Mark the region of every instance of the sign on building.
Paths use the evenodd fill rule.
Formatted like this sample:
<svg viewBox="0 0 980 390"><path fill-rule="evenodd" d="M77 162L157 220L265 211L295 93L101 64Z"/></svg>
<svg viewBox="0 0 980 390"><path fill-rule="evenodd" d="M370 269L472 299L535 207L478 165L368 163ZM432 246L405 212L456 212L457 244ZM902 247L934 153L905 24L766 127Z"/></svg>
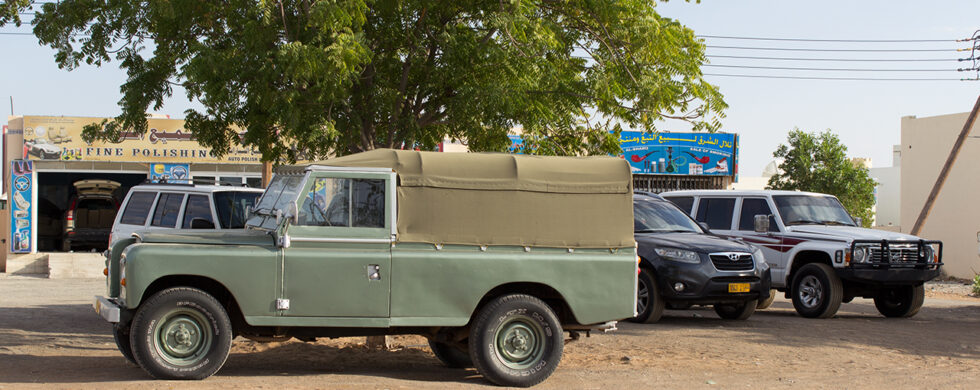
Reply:
<svg viewBox="0 0 980 390"><path fill-rule="evenodd" d="M709 133L646 133L638 131L622 131L620 140L625 159L629 163L633 174L734 176L737 172L737 134Z"/></svg>
<svg viewBox="0 0 980 390"><path fill-rule="evenodd" d="M10 207L11 222L10 252L15 253L30 253L32 249L32 222L33 168L33 161L16 160L11 162L11 182Z"/></svg>

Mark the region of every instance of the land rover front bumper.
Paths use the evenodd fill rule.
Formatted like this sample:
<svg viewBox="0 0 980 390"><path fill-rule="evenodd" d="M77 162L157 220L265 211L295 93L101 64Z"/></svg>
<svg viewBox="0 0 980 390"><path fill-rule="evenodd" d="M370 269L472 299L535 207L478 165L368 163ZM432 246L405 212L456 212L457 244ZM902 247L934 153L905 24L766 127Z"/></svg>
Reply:
<svg viewBox="0 0 980 390"><path fill-rule="evenodd" d="M93 304L93 307L96 313L100 315L105 320L112 323L119 323L123 312L122 307L113 301L102 296L95 296Z"/></svg>

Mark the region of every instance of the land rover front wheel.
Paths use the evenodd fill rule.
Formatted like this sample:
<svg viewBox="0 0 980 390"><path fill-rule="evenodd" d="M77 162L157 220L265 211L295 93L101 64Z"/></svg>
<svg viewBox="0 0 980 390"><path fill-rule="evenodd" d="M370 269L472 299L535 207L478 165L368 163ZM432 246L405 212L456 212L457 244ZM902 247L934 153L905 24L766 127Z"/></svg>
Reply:
<svg viewBox="0 0 980 390"><path fill-rule="evenodd" d="M488 380L499 385L521 387L529 387L541 382L550 376L557 367L563 353L564 335L561 325L553 311L546 303L537 298L528 295L512 294L494 299L479 311L470 331L469 344L470 356L477 370Z"/></svg>
<svg viewBox="0 0 980 390"><path fill-rule="evenodd" d="M161 379L204 379L216 373L222 366L228 357L233 336L229 318L225 310L216 299L204 291L195 288L180 287L163 290L155 294L142 304L134 317L131 328L131 343L133 354L139 365L153 377Z"/></svg>
<svg viewBox="0 0 980 390"><path fill-rule="evenodd" d="M898 317L898 318L914 316L920 309L924 300L924 285L916 286L902 286L883 289L874 299L875 306L881 314L887 317Z"/></svg>
<svg viewBox="0 0 980 390"><path fill-rule="evenodd" d="M639 323L656 323L662 316L665 308L665 304L660 293L656 278L650 270L643 268L637 278L637 288L636 309L637 315L628 321Z"/></svg>
<svg viewBox="0 0 980 390"><path fill-rule="evenodd" d="M801 316L809 318L828 318L836 314L842 302L843 294L843 287L841 281L834 272L832 267L826 264L818 263L805 264L798 270L793 278L792 291L792 298L794 307Z"/></svg>

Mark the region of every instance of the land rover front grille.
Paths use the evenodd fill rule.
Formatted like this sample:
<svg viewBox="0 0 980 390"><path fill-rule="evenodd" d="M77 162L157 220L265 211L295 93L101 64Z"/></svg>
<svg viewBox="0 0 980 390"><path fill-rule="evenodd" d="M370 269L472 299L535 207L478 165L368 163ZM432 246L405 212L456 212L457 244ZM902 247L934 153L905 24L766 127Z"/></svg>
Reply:
<svg viewBox="0 0 980 390"><path fill-rule="evenodd" d="M741 271L752 270L754 266L752 255L747 253L712 253L709 256L715 268L721 271Z"/></svg>

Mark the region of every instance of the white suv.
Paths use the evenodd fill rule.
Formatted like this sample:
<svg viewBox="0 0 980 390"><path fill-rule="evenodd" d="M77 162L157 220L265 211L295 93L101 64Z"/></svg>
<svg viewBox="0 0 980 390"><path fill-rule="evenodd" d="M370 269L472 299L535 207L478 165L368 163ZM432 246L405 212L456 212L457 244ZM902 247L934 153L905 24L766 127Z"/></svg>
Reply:
<svg viewBox="0 0 980 390"><path fill-rule="evenodd" d="M754 244L762 248L772 273L772 287L792 298L796 311L804 317L819 318L833 317L842 302L849 302L856 297L873 298L879 312L888 317L910 317L918 312L924 300L923 283L940 275L942 245L941 241L927 241L915 236L859 227L836 198L830 195L804 192L767 190L763 191L691 190L666 192L660 195L676 204L715 234Z"/></svg>
<svg viewBox="0 0 980 390"><path fill-rule="evenodd" d="M109 249L118 240L129 237L134 233L140 231L174 231L188 229L201 229L201 231L216 231L226 229L243 229L247 217L247 213L264 190L244 187L180 184L145 184L134 186L128 193L117 214L111 231Z"/></svg>

